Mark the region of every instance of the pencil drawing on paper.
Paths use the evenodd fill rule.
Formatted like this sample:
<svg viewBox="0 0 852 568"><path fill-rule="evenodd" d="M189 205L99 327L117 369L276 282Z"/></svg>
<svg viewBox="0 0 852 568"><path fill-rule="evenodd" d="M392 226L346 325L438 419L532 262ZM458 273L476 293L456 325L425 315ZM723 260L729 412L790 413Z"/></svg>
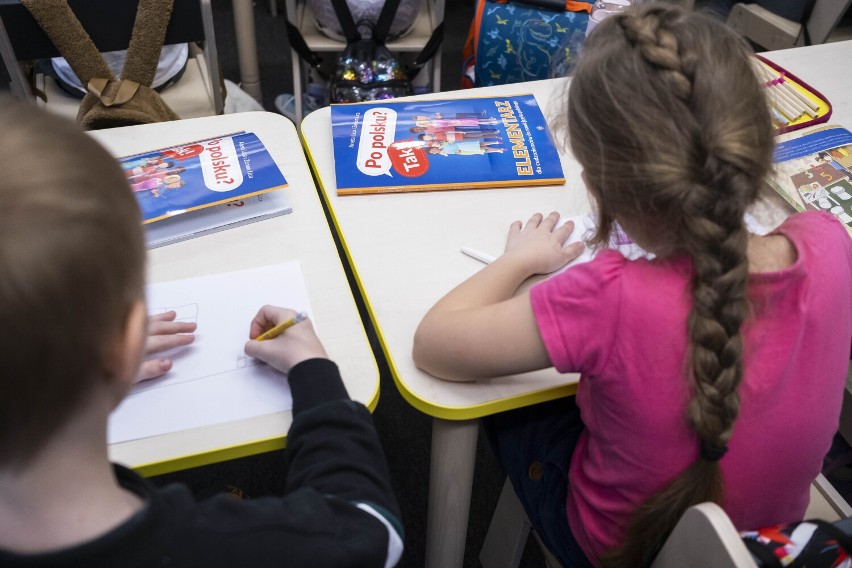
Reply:
<svg viewBox="0 0 852 568"><path fill-rule="evenodd" d="M192 303L181 306L173 307L167 307L151 309L148 311L152 314L156 314L165 313L169 311L175 311L176 316L174 321L198 323L198 317L199 307L197 303Z"/></svg>
<svg viewBox="0 0 852 568"><path fill-rule="evenodd" d="M257 365L260 363L242 352L243 344L236 345L233 352L220 351L214 356L199 357L198 352L202 347L201 343L205 339L203 334L196 334L196 342L186 347L179 348L175 353L166 355L173 360L173 368L165 377L137 384L129 395L138 394L149 390L169 387L193 381L201 380ZM188 303L183 305L149 308L149 314L158 314L174 311L176 315L174 321L199 323L200 308L198 303Z"/></svg>

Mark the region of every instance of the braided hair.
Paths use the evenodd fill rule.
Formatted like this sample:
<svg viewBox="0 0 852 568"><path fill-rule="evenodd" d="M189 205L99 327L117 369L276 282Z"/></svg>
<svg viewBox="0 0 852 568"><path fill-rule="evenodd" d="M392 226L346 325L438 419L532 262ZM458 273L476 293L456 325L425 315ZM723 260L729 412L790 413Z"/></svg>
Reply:
<svg viewBox="0 0 852 568"><path fill-rule="evenodd" d="M743 374L741 326L747 314L748 236L743 220L746 208L758 198L762 180L771 163L773 135L765 96L751 67L750 49L740 37L714 18L666 4L651 4L608 17L589 37L570 85L567 114L571 150L584 168L589 189L597 204L598 228L593 241L606 243L616 221L640 244L660 256L689 255L695 268L691 283L692 305L687 324L688 350L684 373L692 390L685 417L697 436L696 461L637 509L628 524L624 544L601 559L607 566L642 566L650 564L685 509L704 500L722 503L723 491L719 461L727 449L739 408L738 386Z"/></svg>

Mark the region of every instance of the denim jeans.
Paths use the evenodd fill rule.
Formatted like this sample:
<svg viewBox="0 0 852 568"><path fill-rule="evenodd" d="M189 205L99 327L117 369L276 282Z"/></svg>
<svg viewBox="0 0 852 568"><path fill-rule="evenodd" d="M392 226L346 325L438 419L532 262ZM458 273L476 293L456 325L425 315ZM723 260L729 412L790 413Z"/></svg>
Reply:
<svg viewBox="0 0 852 568"><path fill-rule="evenodd" d="M573 396L482 418L482 423L493 453L509 479L537 534L547 548L565 568L592 568L591 564L575 540L567 520L566 499L569 480L568 472L574 448L584 427Z"/></svg>

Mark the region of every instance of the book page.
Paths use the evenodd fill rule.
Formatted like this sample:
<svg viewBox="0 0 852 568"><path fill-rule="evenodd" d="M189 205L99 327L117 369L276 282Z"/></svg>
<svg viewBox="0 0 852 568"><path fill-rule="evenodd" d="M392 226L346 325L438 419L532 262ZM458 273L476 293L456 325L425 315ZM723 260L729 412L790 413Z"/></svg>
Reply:
<svg viewBox="0 0 852 568"><path fill-rule="evenodd" d="M290 391L285 377L265 364L244 354L243 347L248 338L250 323L257 312L265 303L312 313L299 262L291 262L266 267L149 285L147 289L148 310L151 314L174 310L178 320L197 322L194 344L153 356L173 359L173 368L161 378L137 384L110 417L107 441L111 444L289 410L293 407Z"/></svg>
<svg viewBox="0 0 852 568"><path fill-rule="evenodd" d="M852 133L841 127L828 125L782 136L774 154L775 169L766 181L798 211L811 210L823 211L836 216L852 233Z"/></svg>

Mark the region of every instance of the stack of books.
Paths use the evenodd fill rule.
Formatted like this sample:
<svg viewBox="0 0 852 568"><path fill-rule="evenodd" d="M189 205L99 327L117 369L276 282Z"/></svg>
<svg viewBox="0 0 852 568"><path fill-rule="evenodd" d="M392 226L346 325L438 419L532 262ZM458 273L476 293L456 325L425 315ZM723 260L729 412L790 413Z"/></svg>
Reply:
<svg viewBox="0 0 852 568"><path fill-rule="evenodd" d="M125 157L119 160L141 209L148 248L154 248L236 226L292 212L291 208L282 189L288 186L284 176L256 134L249 132L240 132Z"/></svg>

